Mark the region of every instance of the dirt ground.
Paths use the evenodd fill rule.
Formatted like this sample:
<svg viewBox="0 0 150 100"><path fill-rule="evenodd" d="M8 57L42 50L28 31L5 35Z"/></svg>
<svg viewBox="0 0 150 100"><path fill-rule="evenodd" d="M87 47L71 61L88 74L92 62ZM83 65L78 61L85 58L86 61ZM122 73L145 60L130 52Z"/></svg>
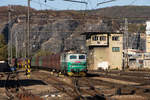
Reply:
<svg viewBox="0 0 150 100"><path fill-rule="evenodd" d="M44 99L45 100L72 100L72 97L70 97L64 93L60 91L55 88L54 88L52 84L49 84L45 81L38 78L37 76L43 75L51 75L51 73L47 71L36 71L31 73L31 78L29 79L26 77L24 73L20 73L19 75L20 83L25 89L35 95L37 95ZM115 86L114 88L113 88L106 85L101 85L100 83L96 85L95 86L93 82L94 87L101 93L102 93L110 98L107 100L149 100L146 96L133 94L134 95L115 95L116 90ZM135 82L131 82L119 80L108 78L106 78L94 76L92 77L86 77L90 79L95 79L100 81L101 82L108 82L114 84L114 83L118 84L127 85L139 85L140 83ZM7 97L5 93L5 84L6 76L5 76L0 79L1 84L0 91L0 100L7 100ZM67 82L69 84L73 83L72 82L70 79L70 77L68 78L65 76L61 75L60 77L55 77L62 81ZM85 86L81 88L90 89ZM146 86L149 88L149 85ZM113 93L114 95L112 95Z"/></svg>

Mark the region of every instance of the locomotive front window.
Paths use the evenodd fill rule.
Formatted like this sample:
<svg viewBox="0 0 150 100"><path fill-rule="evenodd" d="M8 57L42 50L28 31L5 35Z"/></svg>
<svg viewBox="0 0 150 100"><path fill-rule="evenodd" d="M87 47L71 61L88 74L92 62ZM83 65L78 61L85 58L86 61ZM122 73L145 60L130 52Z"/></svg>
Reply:
<svg viewBox="0 0 150 100"><path fill-rule="evenodd" d="M77 56L76 55L72 55L71 54L70 59L77 59Z"/></svg>
<svg viewBox="0 0 150 100"><path fill-rule="evenodd" d="M83 55L79 55L79 59L85 59L85 56Z"/></svg>

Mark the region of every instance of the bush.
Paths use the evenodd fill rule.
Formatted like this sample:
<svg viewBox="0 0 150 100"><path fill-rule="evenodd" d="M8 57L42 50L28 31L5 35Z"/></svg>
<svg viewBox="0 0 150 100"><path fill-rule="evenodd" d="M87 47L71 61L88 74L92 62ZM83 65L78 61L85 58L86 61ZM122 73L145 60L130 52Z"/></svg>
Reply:
<svg viewBox="0 0 150 100"><path fill-rule="evenodd" d="M8 56L7 50L7 46L5 41L4 36L3 34L0 34L0 60L7 60L7 54Z"/></svg>

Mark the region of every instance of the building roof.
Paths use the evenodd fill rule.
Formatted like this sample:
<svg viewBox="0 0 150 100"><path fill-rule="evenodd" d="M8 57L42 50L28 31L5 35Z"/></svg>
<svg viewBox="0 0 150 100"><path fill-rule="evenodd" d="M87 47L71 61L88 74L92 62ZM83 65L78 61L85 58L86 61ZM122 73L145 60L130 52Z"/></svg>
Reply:
<svg viewBox="0 0 150 100"><path fill-rule="evenodd" d="M107 31L109 32L104 31L106 32L85 32L80 34L83 35L88 35L101 34L123 34L123 32L113 32Z"/></svg>

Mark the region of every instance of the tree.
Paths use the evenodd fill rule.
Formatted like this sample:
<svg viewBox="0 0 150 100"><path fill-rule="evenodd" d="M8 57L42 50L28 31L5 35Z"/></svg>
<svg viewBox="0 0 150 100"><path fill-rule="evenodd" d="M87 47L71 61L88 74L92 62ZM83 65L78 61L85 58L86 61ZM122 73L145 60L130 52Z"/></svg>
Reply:
<svg viewBox="0 0 150 100"><path fill-rule="evenodd" d="M144 34L146 27L146 26L142 24L129 24L129 30L127 31L134 33L135 31L135 33L139 32L143 32Z"/></svg>
<svg viewBox="0 0 150 100"><path fill-rule="evenodd" d="M0 60L7 60L7 47L4 36L3 34L0 34Z"/></svg>
<svg viewBox="0 0 150 100"><path fill-rule="evenodd" d="M3 34L0 34L0 48L4 46L6 43L5 44L5 39Z"/></svg>

